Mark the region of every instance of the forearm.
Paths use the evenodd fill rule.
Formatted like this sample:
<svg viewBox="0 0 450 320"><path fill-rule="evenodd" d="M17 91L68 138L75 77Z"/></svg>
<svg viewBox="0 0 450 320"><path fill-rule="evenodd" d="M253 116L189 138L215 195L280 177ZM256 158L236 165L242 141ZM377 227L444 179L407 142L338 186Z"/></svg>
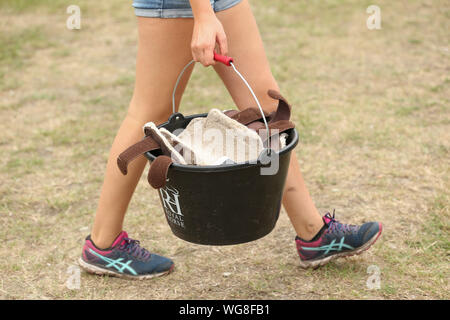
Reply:
<svg viewBox="0 0 450 320"><path fill-rule="evenodd" d="M214 11L209 0L189 0L190 2L194 17L194 19L199 19L213 15L214 15Z"/></svg>

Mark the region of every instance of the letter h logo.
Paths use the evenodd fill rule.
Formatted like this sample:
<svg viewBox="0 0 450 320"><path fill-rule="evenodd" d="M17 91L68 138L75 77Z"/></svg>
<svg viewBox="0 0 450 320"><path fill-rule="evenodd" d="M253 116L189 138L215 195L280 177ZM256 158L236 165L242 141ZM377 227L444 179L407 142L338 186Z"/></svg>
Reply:
<svg viewBox="0 0 450 320"><path fill-rule="evenodd" d="M178 215L183 216L181 212L181 210L179 202L179 192L177 189L168 187L167 186L163 188L160 188L159 190L164 208L170 210L170 212Z"/></svg>

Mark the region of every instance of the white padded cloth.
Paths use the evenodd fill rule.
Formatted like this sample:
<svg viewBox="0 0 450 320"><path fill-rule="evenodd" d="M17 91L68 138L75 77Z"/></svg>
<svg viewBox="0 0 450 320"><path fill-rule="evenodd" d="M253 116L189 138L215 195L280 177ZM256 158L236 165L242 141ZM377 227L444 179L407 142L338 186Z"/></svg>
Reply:
<svg viewBox="0 0 450 320"><path fill-rule="evenodd" d="M217 109L212 109L205 118L194 118L183 131L177 136L173 134L164 128L158 129L154 123L150 122L144 125L144 129L150 130L151 134L159 138L158 140L165 145L166 149L170 151L174 162L182 164L205 165L218 165L224 163L235 163L256 160L263 149L263 142L257 133L227 116L222 112Z"/></svg>

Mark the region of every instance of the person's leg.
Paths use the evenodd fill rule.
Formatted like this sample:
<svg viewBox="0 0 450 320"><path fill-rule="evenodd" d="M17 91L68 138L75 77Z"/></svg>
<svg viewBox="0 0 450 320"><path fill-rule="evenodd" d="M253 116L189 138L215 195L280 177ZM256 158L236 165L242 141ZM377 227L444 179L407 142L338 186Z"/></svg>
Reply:
<svg viewBox="0 0 450 320"><path fill-rule="evenodd" d="M136 69L136 80L134 92L127 114L115 138L110 152L103 184L91 236L98 248L108 248L122 230L124 216L131 198L147 161L143 156L130 164L127 175L123 176L117 166L116 160L118 155L128 147L140 140L143 136L142 128L145 123L151 121L158 124L167 121L168 117L172 112L171 98L174 85L180 71L188 61L192 59L190 47L193 25L193 19L171 19L145 18L139 17L138 21L139 39ZM192 70L192 66L185 74L178 88L176 101L178 105Z"/></svg>
<svg viewBox="0 0 450 320"><path fill-rule="evenodd" d="M229 9L217 13L217 16L222 23L228 40L228 55L235 58L235 65L248 81L260 101L263 108L268 111L273 111L276 107L278 102L267 95L267 89L273 89L278 90L278 86L271 72L257 25L247 0L243 0L241 3ZM301 238L308 240L314 237L324 224L322 219L311 198L302 176L296 155L293 151L291 158L290 166L286 182L283 203L294 229ZM221 64L215 64L215 69L224 82L238 108L242 109L250 107L256 107L256 103L241 79L228 67Z"/></svg>

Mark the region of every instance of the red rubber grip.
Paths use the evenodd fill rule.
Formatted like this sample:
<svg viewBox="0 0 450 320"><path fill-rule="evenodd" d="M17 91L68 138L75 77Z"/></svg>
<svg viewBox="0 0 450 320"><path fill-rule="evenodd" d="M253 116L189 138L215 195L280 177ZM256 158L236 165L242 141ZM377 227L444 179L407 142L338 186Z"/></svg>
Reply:
<svg viewBox="0 0 450 320"><path fill-rule="evenodd" d="M218 54L215 51L214 54L214 60L223 63L225 65L230 66L233 61L233 58L231 57L226 56Z"/></svg>

